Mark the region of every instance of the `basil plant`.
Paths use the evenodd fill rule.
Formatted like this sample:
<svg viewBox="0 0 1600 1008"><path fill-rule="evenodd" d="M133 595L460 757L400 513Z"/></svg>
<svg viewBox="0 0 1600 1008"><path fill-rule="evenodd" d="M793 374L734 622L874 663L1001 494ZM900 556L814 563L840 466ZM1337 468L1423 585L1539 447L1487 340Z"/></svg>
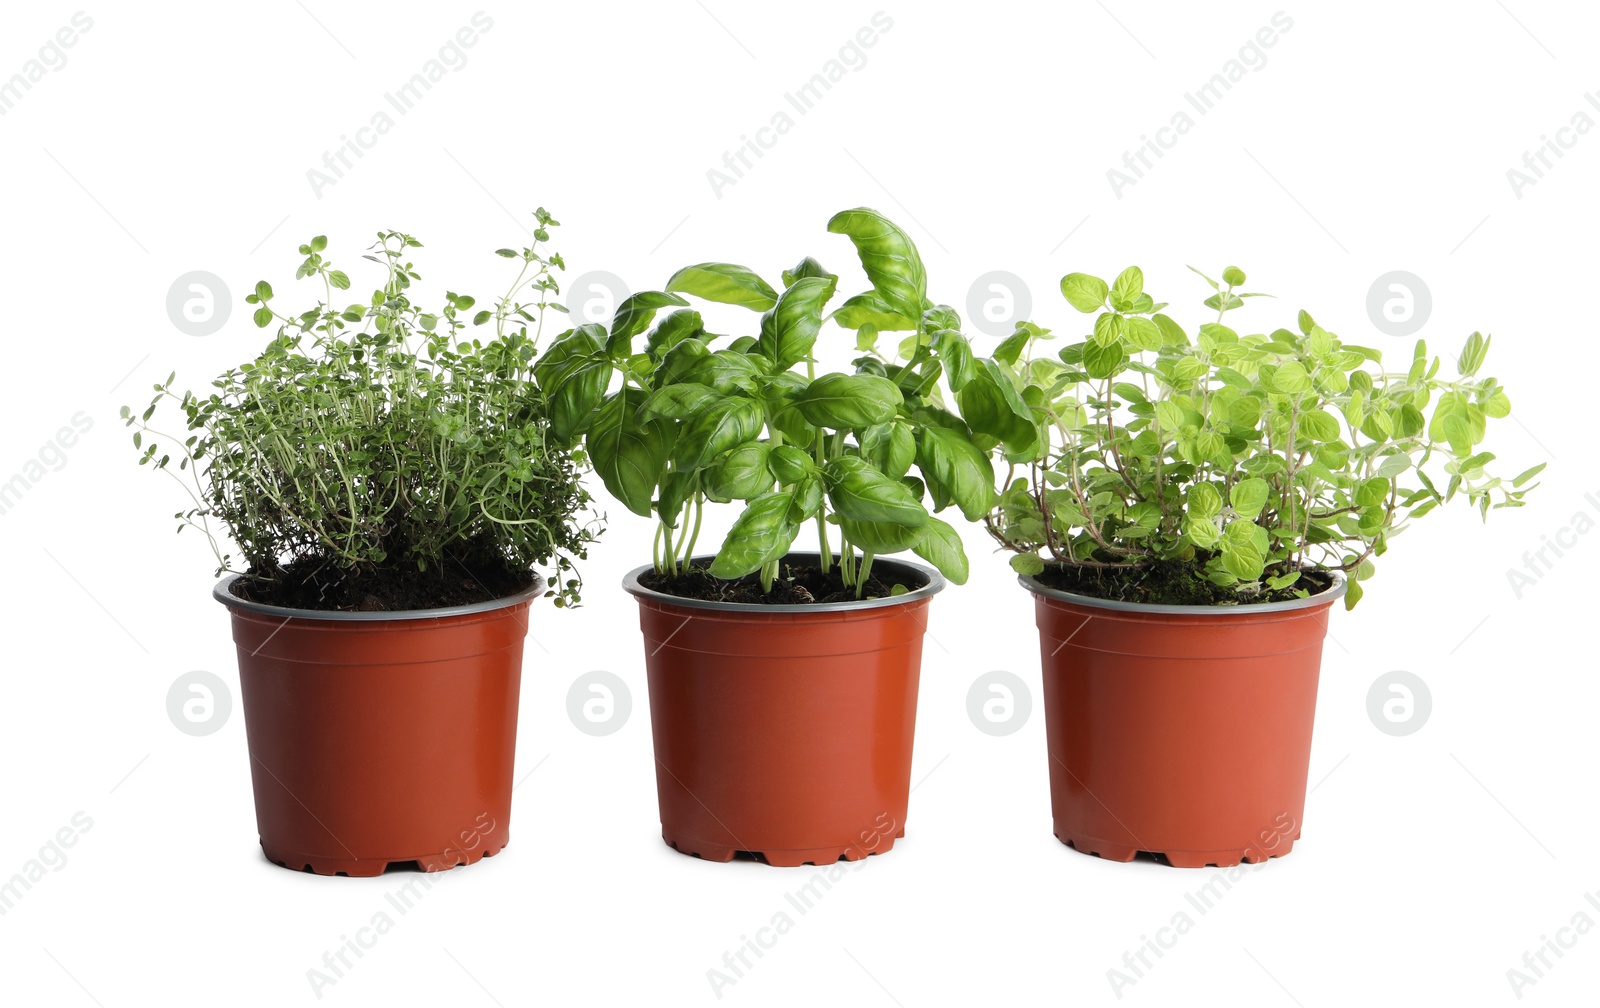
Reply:
<svg viewBox="0 0 1600 1008"><path fill-rule="evenodd" d="M1437 506L1459 496L1487 515L1489 509L1520 506L1539 465L1510 480L1490 474L1496 456L1480 449L1489 421L1509 415L1508 394L1494 378L1478 376L1491 341L1476 332L1467 339L1450 378L1420 340L1404 366L1386 367L1378 350L1346 343L1301 310L1296 328L1253 333L1228 325L1229 314L1257 294L1237 292L1246 275L1236 267L1226 269L1203 304L1216 315L1193 331L1180 326L1143 288L1143 272L1131 266L1110 283L1080 272L1064 276L1060 287L1071 307L1093 317L1092 333L1052 354L1043 349L1053 333L1026 322L977 368L998 378L999 389L971 399L958 391L967 422L1002 439L996 453L1009 468L998 506L986 519L988 530L1014 557L1019 573L1041 573L1049 560L1069 568L1135 569L1166 561L1191 564L1195 575L1227 590L1229 600L1245 602L1269 593L1308 594L1301 571L1337 569L1350 575L1346 606L1354 606L1392 536Z"/></svg>
<svg viewBox="0 0 1600 1008"><path fill-rule="evenodd" d="M872 288L831 308L839 279L809 256L782 274L781 291L745 265L704 263L680 269L661 290L636 293L619 304L609 327L586 323L562 335L535 366L536 379L551 401L551 427L561 439L580 439L607 489L631 511L657 520L653 563L662 574L682 573L692 561L706 504L738 502L742 509L708 569L715 578L733 579L759 572L762 589L769 593L800 530L814 525L824 572L834 569L861 598L875 557L910 550L960 584L969 567L957 530L932 514L954 504L971 520L982 519L996 500L987 443L977 443L964 423L939 403L940 362L929 349L935 340L963 340L955 312L927 298L925 267L905 231L871 209L854 209L832 217L827 230L851 238ZM817 375L813 353L828 324L855 333L855 371ZM746 334L713 335L685 296L747 308L756 313ZM909 333L889 356L878 350L880 331Z"/></svg>

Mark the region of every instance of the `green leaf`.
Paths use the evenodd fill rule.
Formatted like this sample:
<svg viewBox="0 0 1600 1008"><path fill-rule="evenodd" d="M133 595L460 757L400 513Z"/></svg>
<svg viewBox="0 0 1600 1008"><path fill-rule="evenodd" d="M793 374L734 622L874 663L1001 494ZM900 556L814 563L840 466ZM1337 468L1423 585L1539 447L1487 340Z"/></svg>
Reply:
<svg viewBox="0 0 1600 1008"><path fill-rule="evenodd" d="M1157 314L1152 317L1161 332L1163 339L1163 345L1172 346L1184 346L1189 344L1189 338L1181 326L1165 314Z"/></svg>
<svg viewBox="0 0 1600 1008"><path fill-rule="evenodd" d="M753 439L760 433L763 422L763 411L760 403L745 397L732 397L713 405L688 423L682 430L674 456L677 467L686 470L698 469L707 465L723 452L739 444Z"/></svg>
<svg viewBox="0 0 1600 1008"><path fill-rule="evenodd" d="M1157 351L1167 342L1158 323L1142 316L1129 316L1124 319L1124 327L1129 340L1142 351Z"/></svg>
<svg viewBox="0 0 1600 1008"><path fill-rule="evenodd" d="M685 376L686 380L706 385L723 394L729 394L738 391L753 393L758 388L763 371L756 359L747 354L730 348L714 352L696 361Z"/></svg>
<svg viewBox="0 0 1600 1008"><path fill-rule="evenodd" d="M969 574L969 563L959 534L951 525L931 516L919 531L917 539L912 548L916 555L935 566L950 582L959 585L967 581Z"/></svg>
<svg viewBox="0 0 1600 1008"><path fill-rule="evenodd" d="M917 446L911 429L904 421L895 420L870 426L860 432L859 441L862 454L887 475L897 479L906 474L917 455Z"/></svg>
<svg viewBox="0 0 1600 1008"><path fill-rule="evenodd" d="M651 375L653 385L660 387L689 380L688 375L711 353L702 337L685 337L674 344L662 354L660 363Z"/></svg>
<svg viewBox="0 0 1600 1008"><path fill-rule="evenodd" d="M838 430L855 430L890 421L904 400L895 382L875 375L830 373L815 380L794 397L794 403L806 420L813 425Z"/></svg>
<svg viewBox="0 0 1600 1008"><path fill-rule="evenodd" d="M1106 311L1097 317L1093 330L1092 341L1095 345L1102 347L1119 346L1125 326L1123 317L1114 311Z"/></svg>
<svg viewBox="0 0 1600 1008"><path fill-rule="evenodd" d="M1260 514L1269 496L1269 484L1262 478L1252 477L1236 482L1230 490L1229 497L1230 505L1236 514L1252 520Z"/></svg>
<svg viewBox="0 0 1600 1008"><path fill-rule="evenodd" d="M1470 453L1475 442L1471 424L1464 416L1452 414L1440 418L1436 416L1436 420L1440 420L1440 428L1442 436L1455 454L1464 456Z"/></svg>
<svg viewBox="0 0 1600 1008"><path fill-rule="evenodd" d="M924 526L914 527L895 523L864 521L841 517L840 525L844 534L854 546L865 551L882 555L900 552L914 547L918 544Z"/></svg>
<svg viewBox="0 0 1600 1008"><path fill-rule="evenodd" d="M1486 415L1493 418L1503 418L1509 415L1511 411L1511 403L1509 397L1503 389L1498 388L1481 404Z"/></svg>
<svg viewBox="0 0 1600 1008"><path fill-rule="evenodd" d="M1534 466L1520 474L1513 480L1512 484L1514 488L1519 488L1543 471L1548 463L1541 463Z"/></svg>
<svg viewBox="0 0 1600 1008"><path fill-rule="evenodd" d="M810 359L822 322L822 310L835 291L836 277L806 277L798 279L778 297L773 308L762 317L759 351L772 361L777 370L785 370L801 361Z"/></svg>
<svg viewBox="0 0 1600 1008"><path fill-rule="evenodd" d="M1274 390L1285 394L1298 394L1311 388L1311 379L1304 366L1300 362L1291 360L1282 363L1272 375L1271 383Z"/></svg>
<svg viewBox="0 0 1600 1008"><path fill-rule="evenodd" d="M269 308L264 306L255 310L253 314L253 321L258 328L264 328L272 322L273 318L273 311Z"/></svg>
<svg viewBox="0 0 1600 1008"><path fill-rule="evenodd" d="M594 412L602 403L614 369L609 359L603 356L595 356L571 371L549 397L550 405L550 432L559 443L570 443L585 430Z"/></svg>
<svg viewBox="0 0 1600 1008"><path fill-rule="evenodd" d="M1184 411L1177 403L1170 400L1161 400L1155 404L1155 418L1161 430L1168 432L1176 432L1184 425L1185 419Z"/></svg>
<svg viewBox="0 0 1600 1008"><path fill-rule="evenodd" d="M1246 274L1236 266L1227 266L1222 273L1222 278L1225 283L1235 287L1243 285L1246 281Z"/></svg>
<svg viewBox="0 0 1600 1008"><path fill-rule="evenodd" d="M1031 331L1025 328L1019 327L1017 331L1002 341L995 349L992 355L993 359L1003 362L1009 365L1015 365L1017 361L1034 335Z"/></svg>
<svg viewBox="0 0 1600 1008"><path fill-rule="evenodd" d="M655 291L643 291L627 297L617 308L612 321L607 349L609 353L625 355L630 352L632 338L647 328L658 310L663 307L688 305L687 301L677 294Z"/></svg>
<svg viewBox="0 0 1600 1008"><path fill-rule="evenodd" d="M786 555L799 528L788 520L788 514L793 494L782 490L762 495L751 501L733 524L709 569L712 576L729 579L742 577Z"/></svg>
<svg viewBox="0 0 1600 1008"><path fill-rule="evenodd" d="M678 527L677 520L689 496L695 489L698 474L684 471L673 471L666 474L660 481L655 506L659 519L673 529Z"/></svg>
<svg viewBox="0 0 1600 1008"><path fill-rule="evenodd" d="M834 509L843 517L862 522L881 522L919 528L929 519L926 510L904 484L880 471L866 460L856 456L842 456L831 461L823 468L829 497Z"/></svg>
<svg viewBox="0 0 1600 1008"><path fill-rule="evenodd" d="M663 386L645 399L640 411L640 420L663 418L677 420L687 420L699 415L714 405L724 400L724 396L706 385L692 382Z"/></svg>
<svg viewBox="0 0 1600 1008"><path fill-rule="evenodd" d="M1188 516L1196 518L1211 519L1220 513L1222 505L1221 496L1215 486L1209 483L1197 483L1190 486L1187 492L1185 509Z"/></svg>
<svg viewBox="0 0 1600 1008"><path fill-rule="evenodd" d="M568 377L604 349L606 336L604 327L591 323L564 332L557 338L536 362L533 370L536 383L548 395L553 394Z"/></svg>
<svg viewBox="0 0 1600 1008"><path fill-rule="evenodd" d="M975 376L957 395L962 414L973 431L994 437L1005 443L1007 450L1014 453L1031 453L1038 445L1038 431L1030 409L1018 394L1010 378L991 360L981 359L976 362Z"/></svg>
<svg viewBox="0 0 1600 1008"><path fill-rule="evenodd" d="M1212 518L1194 517L1187 517L1182 524L1184 535L1198 547L1209 550L1215 548L1220 540L1221 534L1216 523Z"/></svg>
<svg viewBox="0 0 1600 1008"><path fill-rule="evenodd" d="M1091 378L1100 379L1109 378L1118 372L1129 359L1119 344L1114 343L1108 346L1102 346L1091 343L1084 348L1083 357L1083 367Z"/></svg>
<svg viewBox="0 0 1600 1008"><path fill-rule="evenodd" d="M562 334L536 363L533 370L535 381L551 403L551 427L553 435L561 442L569 442L580 433L605 394L613 369L603 350L604 328L598 325L589 324Z"/></svg>
<svg viewBox="0 0 1600 1008"><path fill-rule="evenodd" d="M1082 313L1090 314L1098 312L1104 308L1109 289L1105 281L1088 274L1073 272L1063 277L1060 282L1061 292L1070 305Z"/></svg>
<svg viewBox="0 0 1600 1008"><path fill-rule="evenodd" d="M631 511L642 516L650 516L652 497L671 451L671 427L660 421L640 422L635 418L645 396L641 390L624 388L609 396L601 406L589 428L585 443L595 470L609 491Z"/></svg>
<svg viewBox="0 0 1600 1008"><path fill-rule="evenodd" d="M840 212L830 219L827 226L828 232L847 235L854 243L863 267L874 289L889 309L913 321L912 329L921 316L926 298L926 272L917 250L907 234L899 227L877 212L866 207Z"/></svg>
<svg viewBox="0 0 1600 1008"><path fill-rule="evenodd" d="M1014 555L1009 561L1010 565L1015 572L1023 576L1037 576L1045 571L1045 564L1042 558L1033 552Z"/></svg>
<svg viewBox="0 0 1600 1008"><path fill-rule="evenodd" d="M1250 543L1236 541L1225 537L1221 544L1221 559L1224 569L1237 578L1244 581L1258 580L1264 571L1264 560L1260 550Z"/></svg>
<svg viewBox="0 0 1600 1008"><path fill-rule="evenodd" d="M263 303L269 301L273 296L273 292L269 283L263 280L257 282L254 292L257 299Z"/></svg>
<svg viewBox="0 0 1600 1008"><path fill-rule="evenodd" d="M1130 266L1120 273L1111 286L1110 296L1113 304L1124 310L1130 309L1138 297L1143 291L1144 277L1141 269L1136 266Z"/></svg>
<svg viewBox="0 0 1600 1008"><path fill-rule="evenodd" d="M685 267L674 273L665 286L666 291L690 294L715 302L738 305L758 311L770 310L778 300L778 293L756 273L742 265L712 262Z"/></svg>
<svg viewBox="0 0 1600 1008"><path fill-rule="evenodd" d="M1331 414L1322 410L1311 410L1299 416L1299 430L1307 436L1319 441L1327 442L1339 440L1340 426L1338 420Z"/></svg>
<svg viewBox="0 0 1600 1008"><path fill-rule="evenodd" d="M815 465L810 455L794 445L782 445L773 449L768 460L769 467L779 482L786 485L800 482L815 471Z"/></svg>
<svg viewBox="0 0 1600 1008"><path fill-rule="evenodd" d="M1354 495L1354 502L1363 507L1381 505L1389 495L1391 486L1390 481L1386 478L1374 477L1363 481L1358 487Z"/></svg>
<svg viewBox="0 0 1600 1008"><path fill-rule="evenodd" d="M789 509L788 516L790 521L797 524L813 519L819 512L822 506L824 494L820 472L812 471L798 482L794 488L794 499Z"/></svg>
<svg viewBox="0 0 1600 1008"><path fill-rule="evenodd" d="M774 478L769 468L770 445L760 441L751 441L737 446L718 458L706 472L705 485L709 495L718 500L751 499L772 489Z"/></svg>
<svg viewBox="0 0 1600 1008"><path fill-rule="evenodd" d="M828 316L844 328L858 330L869 326L878 331L912 331L918 328L917 316L904 315L891 307L877 291L870 291L850 298Z"/></svg>
<svg viewBox="0 0 1600 1008"><path fill-rule="evenodd" d="M941 363L952 391L959 393L976 373L975 361L968 338L960 332L952 329L941 329L931 334L931 344Z"/></svg>
<svg viewBox="0 0 1600 1008"><path fill-rule="evenodd" d="M1458 370L1461 377L1466 378L1475 375L1485 359L1490 343L1481 333L1473 332L1467 340L1457 362Z"/></svg>
<svg viewBox="0 0 1600 1008"><path fill-rule="evenodd" d="M1410 403L1404 403L1393 419L1384 414L1382 419L1388 421L1387 426L1388 430L1402 438L1414 437L1423 431L1425 424L1420 410Z"/></svg>
<svg viewBox="0 0 1600 1008"><path fill-rule="evenodd" d="M792 269L783 271L781 278L785 287L792 286L796 280L805 277L832 277L837 280L835 275L826 270L816 259L806 256Z"/></svg>
<svg viewBox="0 0 1600 1008"><path fill-rule="evenodd" d="M677 309L661 319L651 331L646 340L646 352L653 361L659 361L674 346L687 339L706 336L701 313L692 309Z"/></svg>
<svg viewBox="0 0 1600 1008"><path fill-rule="evenodd" d="M930 426L919 430L917 440L917 462L933 501L935 511L940 511L953 502L968 521L978 521L992 510L997 500L992 463L987 453L982 451L960 432L946 428Z"/></svg>

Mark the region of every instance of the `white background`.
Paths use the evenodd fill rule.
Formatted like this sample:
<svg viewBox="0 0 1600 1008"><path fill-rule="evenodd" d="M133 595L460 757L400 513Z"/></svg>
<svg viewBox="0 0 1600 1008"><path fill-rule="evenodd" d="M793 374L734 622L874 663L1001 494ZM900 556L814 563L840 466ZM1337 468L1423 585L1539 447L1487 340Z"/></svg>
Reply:
<svg viewBox="0 0 1600 1008"><path fill-rule="evenodd" d="M966 693L979 674L1009 669L1038 691L1037 647L1030 600L974 531L972 581L936 599L923 676L909 836L850 873L804 916L784 901L814 870L699 862L659 841L640 640L620 575L647 558L650 528L603 496L615 524L587 567L587 606L573 613L537 608L525 669L513 841L501 858L445 876L320 999L343 1004L714 1003L708 971L785 909L796 922L720 999L762 1005L1118 1002L1108 971L1184 910L1195 925L1120 996L1128 1004L1512 1003L1507 971L1582 912L1600 922L1594 854L1594 579L1600 536L1573 533L1600 518L1600 483L1581 463L1593 441L1596 328L1591 310L1600 135L1569 132L1563 159L1519 195L1506 173L1588 105L1600 11L1529 0L1284 6L1292 25L1205 116L1184 101L1273 19L1277 4L971 3L754 5L726 0L484 6L493 27L337 182L316 192L306 174L471 21L478 3L265 3L86 7L92 26L0 119L0 278L8 311L0 482L21 472L80 410L94 426L0 518L5 677L0 713L0 882L21 870L80 811L93 825L0 920L0 970L7 1004L298 1005L317 1001L306 972L371 920L412 874L360 880L293 874L265 862L256 843L241 715L207 738L179 733L165 712L171 682L199 668L238 686L226 615L209 597L213 562L199 539L172 535L177 487L141 469L115 413L172 370L196 388L262 344L241 297L264 277L292 304L296 244L322 233L361 291L373 278L357 255L380 227L415 233L425 280L489 299L511 279L493 248L521 244L534 205L555 211L569 278L598 269L654 289L678 266L713 258L744 262L771 278L808 253L844 275L842 293L865 288L847 240L823 231L832 211L870 204L904 224L928 261L932 295L966 312L972 281L994 269L1022 277L1043 325L1083 326L1055 290L1062 273L1144 267L1148 287L1193 326L1205 288L1184 266L1243 266L1262 299L1232 318L1254 330L1289 324L1302 305L1339 336L1408 358L1411 341L1378 333L1365 307L1375 277L1405 269L1427 282L1434 307L1420 334L1450 352L1475 328L1495 335L1486 370L1508 385L1516 412L1489 435L1509 474L1550 462L1529 507L1480 519L1462 506L1439 510L1397 541L1355 613L1335 612L1325 658L1304 839L1290 856L1248 873L1205 915L1185 900L1215 874L1080 856L1051 836L1042 717L1006 738L981 734L967 718ZM736 184L715 191L707 175L882 11L893 24ZM607 738L579 733L565 712L572 681L595 668L615 672L632 688L633 717ZM189 270L210 270L233 288L232 319L207 338L181 333L165 310L168 287ZM78 8L47 2L7 6L0 38L0 78L22 71ZM1420 732L1393 738L1368 720L1368 687L1394 669L1422 677L1434 709ZM1528 1003L1575 1004L1600 981L1600 936L1563 931L1572 948L1521 995ZM1196 122L1137 184L1114 191L1106 172L1183 108ZM1557 534L1572 547L1517 596L1506 574ZM844 364L849 341L835 329L824 360Z"/></svg>

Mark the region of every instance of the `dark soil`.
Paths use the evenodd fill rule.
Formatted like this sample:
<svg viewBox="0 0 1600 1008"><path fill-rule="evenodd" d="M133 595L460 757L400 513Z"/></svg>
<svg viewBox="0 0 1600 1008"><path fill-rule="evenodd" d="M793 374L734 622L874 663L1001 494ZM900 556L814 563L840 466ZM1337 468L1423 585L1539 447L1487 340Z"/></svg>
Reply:
<svg viewBox="0 0 1600 1008"><path fill-rule="evenodd" d="M656 591L680 597L711 601L771 605L785 605L858 601L855 588L844 584L837 565L825 573L814 564L783 561L770 593L763 593L759 573L732 580L713 577L701 564L677 575L668 575L651 570L640 576L639 584ZM860 597L866 599L888 596L897 582L886 582L870 574ZM908 591L923 587L925 583L918 578L916 583L904 584Z"/></svg>
<svg viewBox="0 0 1600 1008"><path fill-rule="evenodd" d="M1311 595L1328 590L1333 582L1327 574L1316 571L1304 571L1296 583L1276 591L1263 591L1255 596L1242 596L1236 589L1219 586L1200 576L1201 565L1195 562L1163 561L1136 568L1097 568L1050 566L1035 579L1046 587L1097 598L1160 605L1247 605L1293 600L1301 589Z"/></svg>
<svg viewBox="0 0 1600 1008"><path fill-rule="evenodd" d="M272 573L270 580L253 571L233 583L232 594L250 601L289 608L335 611L388 611L423 610L486 602L521 592L532 584L534 575L528 571L513 571L497 559L469 561L451 559L443 569L418 570L415 564L357 571L335 567L322 558L309 557L295 560Z"/></svg>

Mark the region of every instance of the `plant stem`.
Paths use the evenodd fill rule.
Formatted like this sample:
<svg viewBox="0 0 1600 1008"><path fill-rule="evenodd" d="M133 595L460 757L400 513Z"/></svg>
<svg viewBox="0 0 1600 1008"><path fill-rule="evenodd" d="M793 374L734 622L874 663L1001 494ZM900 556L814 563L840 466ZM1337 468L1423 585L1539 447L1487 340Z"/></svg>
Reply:
<svg viewBox="0 0 1600 1008"><path fill-rule="evenodd" d="M864 551L861 567L855 584L856 592L856 598L860 599L863 594L874 558L874 554Z"/></svg>

